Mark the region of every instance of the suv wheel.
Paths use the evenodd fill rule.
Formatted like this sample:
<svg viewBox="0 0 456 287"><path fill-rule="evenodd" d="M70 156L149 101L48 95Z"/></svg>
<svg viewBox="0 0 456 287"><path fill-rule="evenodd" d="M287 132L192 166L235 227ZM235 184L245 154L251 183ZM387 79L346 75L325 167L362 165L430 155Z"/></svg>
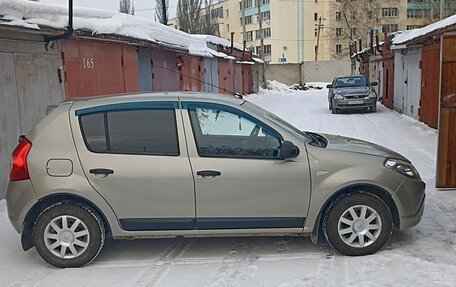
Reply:
<svg viewBox="0 0 456 287"><path fill-rule="evenodd" d="M323 223L323 230L328 243L340 253L346 255L355 256L372 254L383 248L390 237L393 225L391 212L384 202L379 198L370 194L360 193L356 193L336 199L335 201L326 212Z"/></svg>
<svg viewBox="0 0 456 287"><path fill-rule="evenodd" d="M42 258L49 263L57 267L80 267L90 262L97 256L103 245L104 241L104 227L101 220L95 213L85 206L72 203L61 202L53 205L44 210L38 217L34 225L33 234L36 249Z"/></svg>

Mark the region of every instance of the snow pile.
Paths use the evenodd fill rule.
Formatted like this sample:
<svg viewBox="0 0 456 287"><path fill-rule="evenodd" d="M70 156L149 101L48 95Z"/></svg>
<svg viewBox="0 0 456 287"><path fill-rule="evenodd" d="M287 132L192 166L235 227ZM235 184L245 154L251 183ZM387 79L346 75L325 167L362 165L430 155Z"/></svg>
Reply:
<svg viewBox="0 0 456 287"><path fill-rule="evenodd" d="M424 36L437 30L445 28L452 25L456 25L456 14L454 15L449 17L442 20L426 26L422 28L410 30L400 34L396 35L392 41L393 44L396 45L401 44L419 37Z"/></svg>
<svg viewBox="0 0 456 287"><path fill-rule="evenodd" d="M279 91L290 91L290 87L287 85L277 81L273 80L267 80L267 88L268 90Z"/></svg>
<svg viewBox="0 0 456 287"><path fill-rule="evenodd" d="M147 19L136 16L104 10L78 7L74 7L74 12L73 23L74 30L87 30L92 32L92 34L110 34L124 36L153 42L164 45L188 50L190 54L195 55L208 57L219 56L217 52L207 46L207 42L228 47L232 46L229 41L214 36L200 35L191 35L186 33ZM65 29L68 24L68 7L61 5L47 4L21 0L0 0L0 24L24 27L39 30L41 26L59 29ZM241 45L235 45L235 49L242 49Z"/></svg>

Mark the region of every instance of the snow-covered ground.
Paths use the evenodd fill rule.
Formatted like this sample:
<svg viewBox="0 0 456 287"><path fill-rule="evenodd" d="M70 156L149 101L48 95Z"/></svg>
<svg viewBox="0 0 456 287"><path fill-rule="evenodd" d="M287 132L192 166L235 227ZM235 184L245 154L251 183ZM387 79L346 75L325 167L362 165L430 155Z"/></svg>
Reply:
<svg viewBox="0 0 456 287"><path fill-rule="evenodd" d="M34 249L27 252L21 251L19 235L15 233L7 218L5 201L0 202L0 286L211 286L278 286L282 287L311 286L456 286L456 191L443 191L434 189L437 135L436 131L423 124L389 110L380 105L376 113L331 114L327 105L326 95L327 90L279 91L264 90L248 99L275 113L304 130L339 134L363 139L377 143L398 151L413 161L427 184L427 198L425 212L421 223L415 228L401 232L395 231L387 247L375 255L360 257L346 257L336 254L324 242L314 247L308 238L292 237L239 237L182 239L184 238L108 242L96 260L86 267L78 269L56 269L44 263Z"/></svg>

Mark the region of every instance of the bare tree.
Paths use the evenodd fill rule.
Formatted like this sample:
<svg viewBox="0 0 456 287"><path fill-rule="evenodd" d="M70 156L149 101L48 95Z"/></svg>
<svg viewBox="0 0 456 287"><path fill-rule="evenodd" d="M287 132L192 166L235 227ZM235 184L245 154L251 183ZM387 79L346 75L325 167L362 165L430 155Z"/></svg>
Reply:
<svg viewBox="0 0 456 287"><path fill-rule="evenodd" d="M177 9L178 26L182 31L193 34L197 34L201 32L202 28L201 10L202 6L202 0L178 0Z"/></svg>
<svg viewBox="0 0 456 287"><path fill-rule="evenodd" d="M161 23L165 25L168 25L169 13L168 15L169 4L169 0L155 0L156 5L155 12L156 19Z"/></svg>
<svg viewBox="0 0 456 287"><path fill-rule="evenodd" d="M219 36L219 26L216 20L217 18L218 20L218 14L213 14L212 6L213 0L205 0L204 4L205 6L204 11L205 9L204 15L202 18L202 25L200 33L202 34Z"/></svg>
<svg viewBox="0 0 456 287"><path fill-rule="evenodd" d="M372 29L377 30L381 28L381 20L379 16L379 12L381 9L381 0L360 1L343 0L333 3L332 11L336 11L336 21L332 21L333 25L326 27L326 34L331 43L329 48L333 59L347 59L349 55L349 43L354 43L360 38L367 39L367 36ZM341 49L338 51L334 51L336 45L340 45Z"/></svg>
<svg viewBox="0 0 456 287"><path fill-rule="evenodd" d="M135 8L133 0L120 0L119 3L119 12L129 14L134 15L135 9Z"/></svg>

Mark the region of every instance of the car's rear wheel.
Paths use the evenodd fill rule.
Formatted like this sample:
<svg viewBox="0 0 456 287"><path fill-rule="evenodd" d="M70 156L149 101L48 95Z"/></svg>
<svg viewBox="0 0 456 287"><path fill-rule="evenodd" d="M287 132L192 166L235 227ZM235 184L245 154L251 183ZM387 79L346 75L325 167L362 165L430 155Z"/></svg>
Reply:
<svg viewBox="0 0 456 287"><path fill-rule="evenodd" d="M350 195L341 197L335 200L326 212L323 223L323 230L326 238L330 245L342 254L352 256L373 254L382 248L386 243L390 237L393 225L391 212L385 203L375 195L363 193L356 193Z"/></svg>
<svg viewBox="0 0 456 287"><path fill-rule="evenodd" d="M103 245L104 241L104 227L102 222L96 212L85 206L71 203L56 203L43 211L38 217L34 225L33 234L36 249L43 259L52 265L59 267L80 267L90 262L97 256Z"/></svg>

